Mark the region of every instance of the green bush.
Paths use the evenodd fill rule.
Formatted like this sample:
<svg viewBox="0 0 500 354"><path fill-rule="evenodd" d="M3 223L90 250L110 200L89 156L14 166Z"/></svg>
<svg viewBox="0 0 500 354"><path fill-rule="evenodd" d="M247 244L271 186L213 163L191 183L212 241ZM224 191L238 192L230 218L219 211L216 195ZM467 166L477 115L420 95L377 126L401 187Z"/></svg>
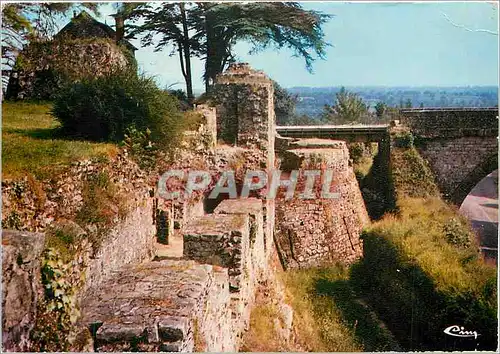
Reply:
<svg viewBox="0 0 500 354"><path fill-rule="evenodd" d="M397 134L394 138L394 145L397 147L406 148L410 148L414 146L414 137L412 133L410 132L405 132Z"/></svg>
<svg viewBox="0 0 500 354"><path fill-rule="evenodd" d="M151 130L151 141L160 145L175 144L175 138L180 137L182 128L182 121L177 99L157 87L153 79L131 73L122 72L76 83L61 91L54 103L53 114L61 123L64 132L68 135L98 141L112 141L119 142L124 139L127 129L136 129L140 131Z"/></svg>
<svg viewBox="0 0 500 354"><path fill-rule="evenodd" d="M468 248L471 244L471 235L467 227L463 225L457 217L453 217L446 222L443 227L447 242L457 247L462 248Z"/></svg>
<svg viewBox="0 0 500 354"><path fill-rule="evenodd" d="M130 127L132 128L127 128L123 144L131 154L137 161L141 168L149 168L153 166L155 161L156 155L156 147L152 143L150 137L152 132L148 129L144 132L139 131L134 127Z"/></svg>
<svg viewBox="0 0 500 354"><path fill-rule="evenodd" d="M354 164L357 164L365 154L365 149L364 144L360 143L352 143L354 144L349 144L348 149L349 147L349 153L350 157L353 161Z"/></svg>

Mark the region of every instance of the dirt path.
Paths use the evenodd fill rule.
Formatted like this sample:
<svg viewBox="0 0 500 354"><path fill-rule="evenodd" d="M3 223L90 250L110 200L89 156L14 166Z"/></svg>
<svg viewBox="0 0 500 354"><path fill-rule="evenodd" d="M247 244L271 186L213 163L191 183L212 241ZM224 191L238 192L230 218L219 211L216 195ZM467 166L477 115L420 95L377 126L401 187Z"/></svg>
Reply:
<svg viewBox="0 0 500 354"><path fill-rule="evenodd" d="M182 258L183 254L183 235L179 230L175 230L174 234L170 237L168 246L157 242L155 252L155 256L159 258Z"/></svg>

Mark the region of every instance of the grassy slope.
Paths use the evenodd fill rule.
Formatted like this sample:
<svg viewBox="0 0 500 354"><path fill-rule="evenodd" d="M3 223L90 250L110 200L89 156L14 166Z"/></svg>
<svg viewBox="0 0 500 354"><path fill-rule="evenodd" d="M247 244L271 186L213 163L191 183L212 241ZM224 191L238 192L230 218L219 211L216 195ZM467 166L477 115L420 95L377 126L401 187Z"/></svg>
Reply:
<svg viewBox="0 0 500 354"><path fill-rule="evenodd" d="M46 104L3 102L2 107L2 170L3 178L19 178L31 173L38 178L45 178L50 177L62 170L72 162L80 159L102 157L116 153L116 145L83 141L66 140L58 134L58 122L50 115L51 105Z"/></svg>
<svg viewBox="0 0 500 354"><path fill-rule="evenodd" d="M341 266L334 266L326 268L289 271L284 274L288 300L294 310L294 327L298 348L309 351L384 351L448 349L455 350L474 349L475 341L455 339L444 334L443 329L452 324L461 324L479 331L482 335L481 348L491 349L496 320L496 269L482 263L474 246L466 248L459 248L448 243L445 238L444 225L451 219L459 219L466 230L469 226L466 221L458 215L456 208L442 201L431 171L415 149L398 149L392 151L391 158L393 181L395 186L398 213L387 214L380 220L373 223L364 233L364 258L349 269ZM273 316L262 309L253 313L254 326L265 323ZM278 350L272 343L272 335L260 350Z"/></svg>
<svg viewBox="0 0 500 354"><path fill-rule="evenodd" d="M256 352L301 351L324 352L358 352L364 349L373 350L394 349L383 345L384 339L383 334L388 332L380 328L366 308L358 302L346 282L348 271L345 267L339 266L326 269L318 269L296 270L278 274L285 287L285 301L293 307L293 337L291 342L284 343L276 331L274 320L281 318L276 303L270 300L264 303L257 301L256 306L252 309L249 331L245 333L241 350Z"/></svg>
<svg viewBox="0 0 500 354"><path fill-rule="evenodd" d="M394 181L400 213L399 217L388 216L379 223L375 224L374 228L386 233L392 229L392 239L403 247L405 253L409 256L415 258L424 271L430 275L435 281L436 287L440 290L468 290L477 289L496 273L495 268L486 265L478 259L477 245L473 243L472 247L463 249L447 243L443 230L444 223L453 218L459 218L464 228L470 227L465 219L458 214L457 208L443 201L439 196L439 192L432 175L426 164L415 149L404 150L400 149L395 149L392 154L393 163L397 168L394 174Z"/></svg>
<svg viewBox="0 0 500 354"><path fill-rule="evenodd" d="M284 278L287 290L287 297L294 310L294 325L296 336L296 341L301 348L307 351L338 352L381 351L396 351L400 349L390 333L378 319L375 313L357 296L349 280L349 269L340 265L325 268L307 269L288 271Z"/></svg>
<svg viewBox="0 0 500 354"><path fill-rule="evenodd" d="M351 279L356 289L367 298L380 317L384 319L405 349L424 350L449 349L475 349L474 341L457 341L443 334L443 329L452 324L460 324L479 331L482 335L480 343L483 349L493 349L496 345L496 269L486 265L481 260L474 244L467 248L461 248L447 243L444 230L446 223L451 219L458 219L466 231L469 226L465 220L459 216L455 207L444 202L440 197L431 172L416 150L412 149L393 149L391 156L394 186L397 196L398 214L387 214L364 232L364 259L353 268Z"/></svg>

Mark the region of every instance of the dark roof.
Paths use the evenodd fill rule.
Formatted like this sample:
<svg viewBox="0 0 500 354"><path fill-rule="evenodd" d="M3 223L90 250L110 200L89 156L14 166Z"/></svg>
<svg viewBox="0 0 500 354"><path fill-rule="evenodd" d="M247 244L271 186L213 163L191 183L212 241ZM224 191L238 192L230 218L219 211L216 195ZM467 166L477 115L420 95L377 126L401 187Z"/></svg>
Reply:
<svg viewBox="0 0 500 354"><path fill-rule="evenodd" d="M83 10L80 14L72 18L72 20L55 35L55 38L105 38L116 39L116 31L111 28L111 27L96 20L89 14ZM126 40L121 40L122 43L134 51L138 49Z"/></svg>

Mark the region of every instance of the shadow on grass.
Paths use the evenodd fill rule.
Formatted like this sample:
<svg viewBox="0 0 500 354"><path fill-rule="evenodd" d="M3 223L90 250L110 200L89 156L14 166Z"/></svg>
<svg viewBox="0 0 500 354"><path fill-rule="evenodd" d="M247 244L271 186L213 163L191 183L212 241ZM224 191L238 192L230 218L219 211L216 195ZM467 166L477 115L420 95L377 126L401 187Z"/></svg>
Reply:
<svg viewBox="0 0 500 354"><path fill-rule="evenodd" d="M388 147L386 142L379 142L379 147L377 155L373 158L373 163L367 175L359 179L359 184L362 191L364 201L369 215L372 220L378 220L387 212L392 212L396 211L396 201L394 186L392 179L392 175L390 172L390 159Z"/></svg>
<svg viewBox="0 0 500 354"><path fill-rule="evenodd" d="M419 266L401 256L395 245L385 238L373 232L369 233L364 232L363 236L364 246L364 258L352 267L348 284L323 284L338 303L347 318L362 318L363 310L359 305L349 303L349 288L364 299L387 327L403 350L493 350L497 347L496 327L496 311L484 302L484 296L458 290L447 293L437 291L433 280L427 276ZM379 350L380 336L376 331L371 333L375 325L368 317L359 332L359 336L366 338L369 346L374 346L374 350ZM481 334L477 341L473 338L463 338L447 336L443 331L451 325L460 325L469 330L474 330ZM480 294L487 290L479 289Z"/></svg>
<svg viewBox="0 0 500 354"><path fill-rule="evenodd" d="M41 128L31 129L9 128L4 128L2 132L14 134L35 139L44 140L51 140L74 141L80 142L99 143L113 143L103 139L99 140L95 140L80 136L80 135L68 132L61 127L57 127L53 128Z"/></svg>
<svg viewBox="0 0 500 354"><path fill-rule="evenodd" d="M379 320L374 312L361 300L357 297L352 288L350 281L346 280L331 281L324 279L318 279L316 283L316 291L318 295L325 295L331 297L335 304L342 314L343 318L352 329L357 339L363 346L365 351L399 351L402 349L395 340L390 332L386 329L384 324Z"/></svg>
<svg viewBox="0 0 500 354"><path fill-rule="evenodd" d="M3 131L7 133L15 134L35 139L46 140L60 140L71 141L94 142L102 142L100 141L96 141L84 138L75 134L71 134L67 132L61 127L56 127L54 128L43 128L29 129L9 128L5 128Z"/></svg>
<svg viewBox="0 0 500 354"><path fill-rule="evenodd" d="M49 140L59 139L64 140L71 140L72 138L64 135L62 129L59 127L55 128L48 128L26 129L20 129L6 128L3 132L16 134L36 139Z"/></svg>

